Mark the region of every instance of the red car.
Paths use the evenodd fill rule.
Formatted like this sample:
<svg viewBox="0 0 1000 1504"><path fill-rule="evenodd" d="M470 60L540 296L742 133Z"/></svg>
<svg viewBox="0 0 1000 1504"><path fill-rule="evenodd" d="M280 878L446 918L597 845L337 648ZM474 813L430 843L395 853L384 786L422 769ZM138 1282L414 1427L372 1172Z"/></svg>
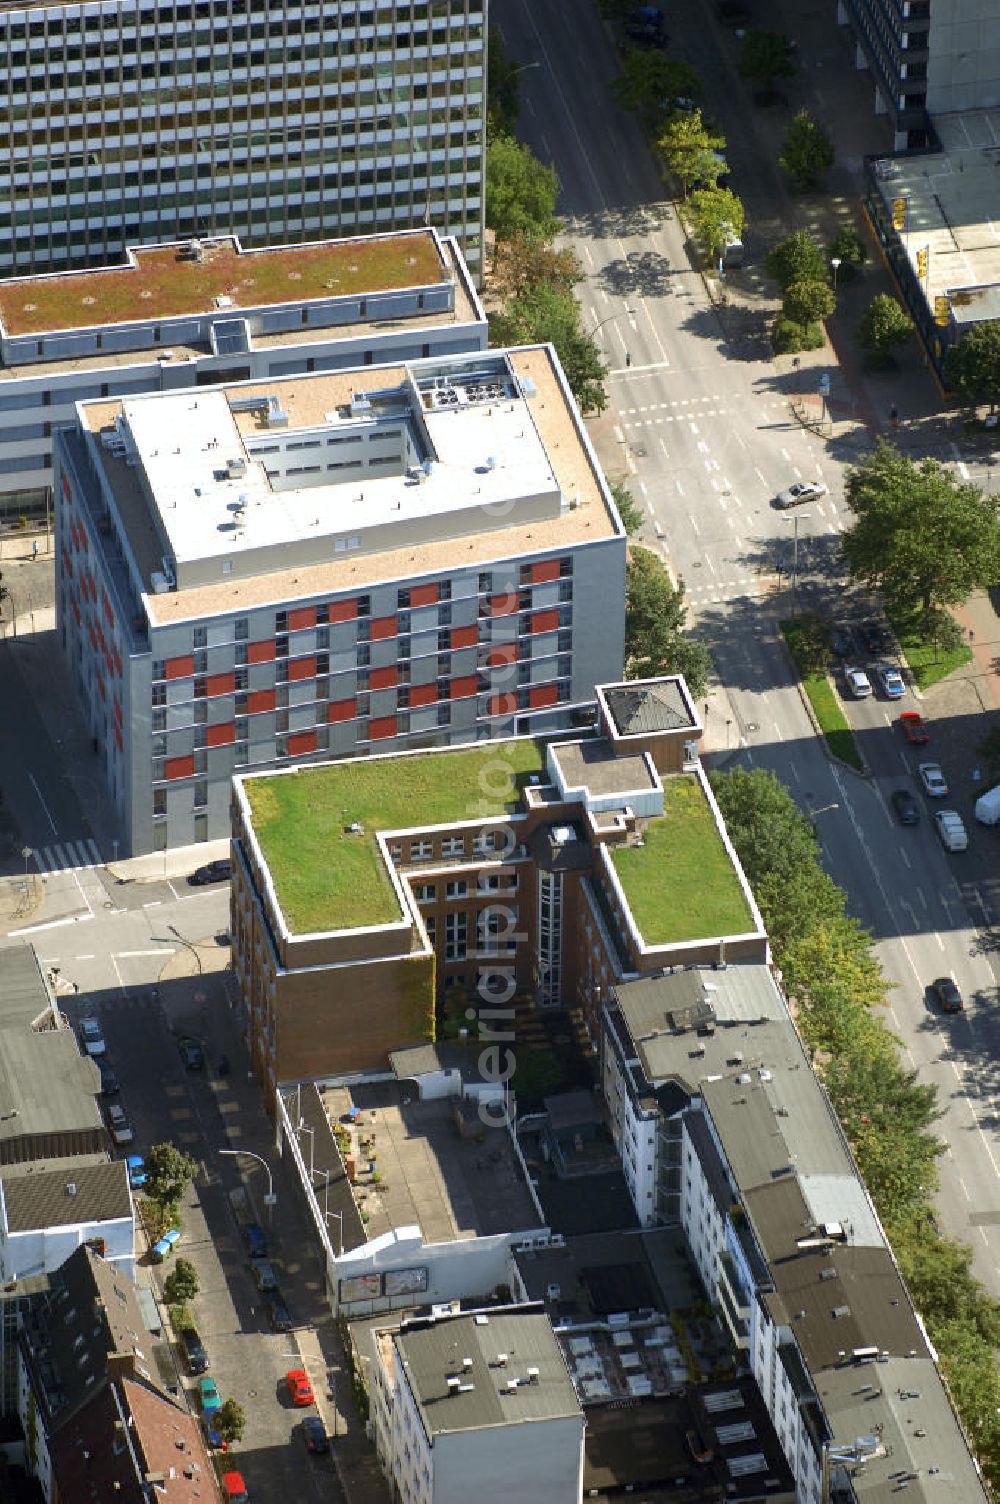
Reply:
<svg viewBox="0 0 1000 1504"><path fill-rule="evenodd" d="M308 1376L304 1370L299 1369L289 1371L286 1376L289 1394L293 1404L297 1407L306 1407L315 1403L314 1391Z"/></svg>
<svg viewBox="0 0 1000 1504"><path fill-rule="evenodd" d="M916 712L904 712L899 719L899 723L909 744L914 745L923 745L929 741L929 735L924 725L921 715Z"/></svg>

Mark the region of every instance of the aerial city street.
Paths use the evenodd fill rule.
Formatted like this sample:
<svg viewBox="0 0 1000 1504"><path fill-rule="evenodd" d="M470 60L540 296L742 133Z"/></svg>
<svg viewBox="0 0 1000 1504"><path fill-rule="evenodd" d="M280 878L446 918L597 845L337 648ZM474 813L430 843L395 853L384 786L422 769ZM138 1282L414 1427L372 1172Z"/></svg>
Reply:
<svg viewBox="0 0 1000 1504"><path fill-rule="evenodd" d="M1000 1480L1000 353L1000 0L287 0L265 9L248 0L27 0L0 9L0 968L0 1493L21 1504L270 1504L294 1497L356 1504L614 1500L879 1504L904 1485L930 1504L996 1499Z"/></svg>

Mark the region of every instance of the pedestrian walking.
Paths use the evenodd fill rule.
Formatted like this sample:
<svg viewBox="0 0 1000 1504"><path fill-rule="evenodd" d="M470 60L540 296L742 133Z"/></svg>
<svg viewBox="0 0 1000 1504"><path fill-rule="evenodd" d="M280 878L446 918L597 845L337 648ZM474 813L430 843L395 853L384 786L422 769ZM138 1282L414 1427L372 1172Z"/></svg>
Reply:
<svg viewBox="0 0 1000 1504"><path fill-rule="evenodd" d="M32 542L32 559L34 560L38 558L39 548L38 540L34 539Z"/></svg>

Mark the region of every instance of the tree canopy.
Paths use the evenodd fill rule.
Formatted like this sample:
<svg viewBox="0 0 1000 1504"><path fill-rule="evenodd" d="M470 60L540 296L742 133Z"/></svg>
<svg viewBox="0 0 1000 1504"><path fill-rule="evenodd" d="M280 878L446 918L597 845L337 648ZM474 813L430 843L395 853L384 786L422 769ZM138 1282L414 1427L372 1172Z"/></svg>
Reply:
<svg viewBox="0 0 1000 1504"><path fill-rule="evenodd" d="M170 1142L163 1142L152 1146L146 1160L146 1173L145 1192L148 1197L163 1206L173 1205L179 1201L187 1185L193 1178L197 1169L195 1161Z"/></svg>
<svg viewBox="0 0 1000 1504"><path fill-rule="evenodd" d="M947 384L972 406L987 402L992 412L1000 402L1000 320L972 325L959 343L949 348L945 357L944 376Z"/></svg>
<svg viewBox="0 0 1000 1504"><path fill-rule="evenodd" d="M684 632L687 611L682 588L674 589L660 559L648 549L631 547L626 573L625 653L627 678L642 678L673 673L683 674L691 694L696 698L702 694L707 684L711 661L707 647Z"/></svg>
<svg viewBox="0 0 1000 1504"><path fill-rule="evenodd" d="M843 551L852 577L881 592L889 608L904 615L940 609L963 601L973 589L993 585L1000 577L1000 524L997 501L982 494L975 486L957 481L932 457L915 462L882 440L871 454L849 472L844 491L857 520L843 536Z"/></svg>
<svg viewBox="0 0 1000 1504"><path fill-rule="evenodd" d="M783 300L783 311L786 317L801 325L805 325L826 319L834 312L835 297L828 281L802 279L791 283L785 290Z"/></svg>
<svg viewBox="0 0 1000 1504"><path fill-rule="evenodd" d="M532 288L546 283L568 293L583 278L583 270L575 253L571 248L557 248L550 243L516 232L508 239L496 241L491 272L491 286L501 298L517 297Z"/></svg>
<svg viewBox="0 0 1000 1504"><path fill-rule="evenodd" d="M814 187L821 173L833 166L834 152L832 143L826 132L804 109L794 116L787 133L777 162L789 176L796 191L805 191Z"/></svg>
<svg viewBox="0 0 1000 1504"><path fill-rule="evenodd" d="M593 339L583 331L579 304L571 292L549 282L527 288L508 302L491 320L491 337L494 343L501 345L551 342L555 347L573 395L583 411L603 411L608 402L604 385L605 367Z"/></svg>
<svg viewBox="0 0 1000 1504"><path fill-rule="evenodd" d="M622 67L623 71L614 84L615 95L624 107L633 111L647 129L653 129L676 112L676 99L681 98L695 100L701 93L701 81L695 69L688 63L668 57L661 49L634 49L626 54Z"/></svg>
<svg viewBox="0 0 1000 1504"><path fill-rule="evenodd" d="M804 280L821 280L827 275L828 265L822 249L815 239L804 229L791 234L772 248L766 258L767 270L783 290L793 283Z"/></svg>
<svg viewBox="0 0 1000 1504"><path fill-rule="evenodd" d="M623 524L628 534L632 534L638 531L643 521L643 513L635 501L630 491L624 481L610 484L610 489Z"/></svg>
<svg viewBox="0 0 1000 1504"><path fill-rule="evenodd" d="M745 213L743 203L730 189L716 187L695 190L690 199L692 225L696 236L714 258L721 255L728 240L733 237L739 238L742 234L745 222Z"/></svg>
<svg viewBox="0 0 1000 1504"><path fill-rule="evenodd" d="M488 142L486 156L486 224L503 240L520 233L530 240L552 241L559 228L555 213L558 185L555 169L540 162L526 145L521 144L508 134L496 133Z"/></svg>
<svg viewBox="0 0 1000 1504"><path fill-rule="evenodd" d="M667 167L680 181L685 197L696 182L717 185L719 179L727 170L725 162L719 155L726 147L726 138L720 133L712 130L703 122L700 109L675 114L661 133L657 144Z"/></svg>
<svg viewBox="0 0 1000 1504"><path fill-rule="evenodd" d="M777 79L790 76L795 72L791 43L786 35L756 30L752 30L745 36L739 60L739 70L742 75L760 84L766 94L772 93Z"/></svg>
<svg viewBox="0 0 1000 1504"><path fill-rule="evenodd" d="M487 111L488 133L491 137L494 133L512 134L516 127L520 110L519 66L508 63L502 32L499 26L491 24L488 31L488 88Z"/></svg>
<svg viewBox="0 0 1000 1504"><path fill-rule="evenodd" d="M881 292L873 298L863 314L858 326L858 337L861 344L875 361L885 364L891 363L893 349L907 341L913 333L913 325L909 315L895 297Z"/></svg>
<svg viewBox="0 0 1000 1504"><path fill-rule="evenodd" d="M185 1304L194 1298L200 1288L197 1272L193 1264L183 1257L179 1257L164 1282L164 1294L169 1304Z"/></svg>

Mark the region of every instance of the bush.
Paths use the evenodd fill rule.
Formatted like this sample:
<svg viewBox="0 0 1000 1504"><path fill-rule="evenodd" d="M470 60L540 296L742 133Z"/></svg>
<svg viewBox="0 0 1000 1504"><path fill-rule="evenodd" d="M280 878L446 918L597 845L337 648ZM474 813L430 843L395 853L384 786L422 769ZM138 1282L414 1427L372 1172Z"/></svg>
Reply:
<svg viewBox="0 0 1000 1504"><path fill-rule="evenodd" d="M913 332L913 325L909 316L895 297L883 293L875 296L862 316L857 331L859 342L868 354L870 365L887 368L893 364L893 350L908 340Z"/></svg>
<svg viewBox="0 0 1000 1504"><path fill-rule="evenodd" d="M767 271L778 283L783 291L798 280L820 281L829 275L829 268L821 247L807 231L801 230L795 232L772 248L766 259Z"/></svg>
<svg viewBox="0 0 1000 1504"><path fill-rule="evenodd" d="M841 262L837 275L838 284L848 282L856 276L861 266L866 262L868 254L865 245L852 225L845 225L828 245L827 250L828 262L837 259Z"/></svg>
<svg viewBox="0 0 1000 1504"><path fill-rule="evenodd" d="M183 1304L194 1298L198 1291L199 1283L196 1270L188 1259L179 1258L164 1282L164 1294L169 1304Z"/></svg>
<svg viewBox="0 0 1000 1504"><path fill-rule="evenodd" d="M824 336L822 328L819 324L801 325L783 315L779 315L772 329L772 344L776 354L792 354L804 350L819 348L824 344Z"/></svg>

